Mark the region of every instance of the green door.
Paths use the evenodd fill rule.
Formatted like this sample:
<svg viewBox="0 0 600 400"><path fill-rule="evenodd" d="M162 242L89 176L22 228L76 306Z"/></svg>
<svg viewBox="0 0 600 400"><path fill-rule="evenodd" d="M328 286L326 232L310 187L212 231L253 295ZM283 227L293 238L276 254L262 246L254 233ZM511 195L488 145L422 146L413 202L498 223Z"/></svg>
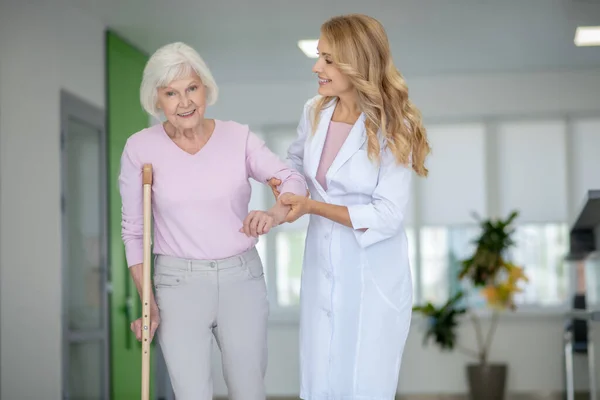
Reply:
<svg viewBox="0 0 600 400"><path fill-rule="evenodd" d="M120 159L127 137L149 125L149 118L140 105L139 89L144 69L148 56L129 44L112 32L107 32L106 41L107 76L107 125L109 216L109 243L110 275L112 290L110 302L111 364L111 400L124 400L139 399L141 395L141 346L129 328L131 321L140 317L141 307L138 293L130 276L126 263L123 243L121 239L121 201L118 186L118 177L120 166Z"/></svg>

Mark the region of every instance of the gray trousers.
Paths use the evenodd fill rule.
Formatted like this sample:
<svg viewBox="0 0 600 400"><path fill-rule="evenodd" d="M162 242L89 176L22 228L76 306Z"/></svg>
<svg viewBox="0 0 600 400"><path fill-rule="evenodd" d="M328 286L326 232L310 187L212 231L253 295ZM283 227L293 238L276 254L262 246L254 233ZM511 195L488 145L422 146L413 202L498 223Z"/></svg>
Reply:
<svg viewBox="0 0 600 400"><path fill-rule="evenodd" d="M267 322L269 310L263 267L257 251L253 248L240 255L220 260L186 260L162 255L156 256L154 282L156 299L160 312L161 321L157 333L157 338L162 350L173 389L177 400L211 400L213 393L211 370L212 341L214 336L221 351L223 373L231 400L265 400L264 380L267 363Z"/></svg>

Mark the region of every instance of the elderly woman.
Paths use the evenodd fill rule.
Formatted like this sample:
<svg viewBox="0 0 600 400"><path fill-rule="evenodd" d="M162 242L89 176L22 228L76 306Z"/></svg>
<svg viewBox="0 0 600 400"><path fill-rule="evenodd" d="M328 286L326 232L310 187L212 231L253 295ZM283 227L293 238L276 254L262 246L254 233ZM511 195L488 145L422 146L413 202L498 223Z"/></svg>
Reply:
<svg viewBox="0 0 600 400"><path fill-rule="evenodd" d="M129 269L141 294L143 249L142 164L153 164L153 198L155 271L154 278L155 296L152 300L151 338L156 331L177 400L212 400L211 357L213 335L221 350L224 374L231 399L246 400L265 399L264 380L267 361L267 330L268 304L263 268L255 246L257 237L283 221L290 208L277 203L271 210L247 212L251 191L249 177L263 183L273 176L282 181L279 191L305 196L306 183L302 175L286 166L248 127L235 122L204 118L206 107L215 103L218 91L211 73L196 51L181 42L161 47L147 62L141 86L141 102L147 112L157 118L161 112L167 120L131 135L122 154L119 182L122 201L122 233ZM141 318L132 323L132 329L141 340Z"/></svg>

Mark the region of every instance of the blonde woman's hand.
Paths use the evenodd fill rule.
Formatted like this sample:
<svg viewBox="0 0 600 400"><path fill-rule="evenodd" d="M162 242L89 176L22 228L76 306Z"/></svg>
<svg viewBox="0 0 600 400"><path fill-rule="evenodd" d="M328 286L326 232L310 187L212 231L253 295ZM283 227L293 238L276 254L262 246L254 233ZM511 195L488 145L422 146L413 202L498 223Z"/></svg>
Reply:
<svg viewBox="0 0 600 400"><path fill-rule="evenodd" d="M274 196L276 200L278 199L281 193L279 192L277 188L281 185L282 181L276 178L272 178L267 181L268 185L271 189ZM308 197L310 196L310 193L308 189L305 196Z"/></svg>
<svg viewBox="0 0 600 400"><path fill-rule="evenodd" d="M280 193L277 188L281 185L282 181L276 178L272 178L268 180L267 183L270 187L275 198L276 199L279 197Z"/></svg>
<svg viewBox="0 0 600 400"><path fill-rule="evenodd" d="M291 223L295 221L299 218L306 214L311 214L311 202L312 200L308 198L308 192L306 197L296 195L289 193L285 193L278 199L282 204L291 208L289 212L286 217L285 222Z"/></svg>

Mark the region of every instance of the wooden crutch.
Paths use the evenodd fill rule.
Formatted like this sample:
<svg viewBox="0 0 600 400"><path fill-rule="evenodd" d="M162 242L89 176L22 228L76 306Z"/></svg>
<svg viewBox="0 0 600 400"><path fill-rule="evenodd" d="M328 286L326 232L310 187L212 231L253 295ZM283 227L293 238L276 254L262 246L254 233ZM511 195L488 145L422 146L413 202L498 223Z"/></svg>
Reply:
<svg viewBox="0 0 600 400"><path fill-rule="evenodd" d="M150 394L150 329L151 325L150 312L151 290L151 238L152 204L151 200L152 192L152 183L153 173L151 164L144 164L143 169L143 262L142 285L142 379L142 400L149 400Z"/></svg>

